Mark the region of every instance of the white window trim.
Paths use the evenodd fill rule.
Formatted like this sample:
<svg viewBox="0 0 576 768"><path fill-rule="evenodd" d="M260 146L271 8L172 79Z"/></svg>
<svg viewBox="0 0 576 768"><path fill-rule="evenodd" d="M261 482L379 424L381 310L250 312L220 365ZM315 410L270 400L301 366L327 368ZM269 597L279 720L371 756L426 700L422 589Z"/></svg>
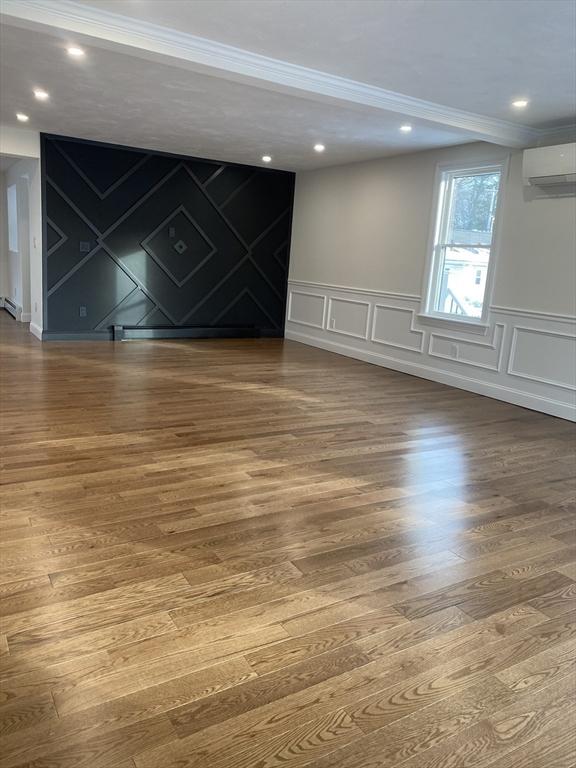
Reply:
<svg viewBox="0 0 576 768"><path fill-rule="evenodd" d="M502 212L505 188L509 170L509 155L486 159L444 163L437 164L435 172L433 200L421 305L418 319L423 323L462 329L477 333L485 333L489 326L490 308L492 301L497 262L500 249ZM435 252L439 226L441 222L438 215L439 211L442 177L444 173L455 171L484 171L490 169L499 169L501 176L495 215L482 311L480 318L466 317L433 311L431 305L436 284L436 275L439 265Z"/></svg>

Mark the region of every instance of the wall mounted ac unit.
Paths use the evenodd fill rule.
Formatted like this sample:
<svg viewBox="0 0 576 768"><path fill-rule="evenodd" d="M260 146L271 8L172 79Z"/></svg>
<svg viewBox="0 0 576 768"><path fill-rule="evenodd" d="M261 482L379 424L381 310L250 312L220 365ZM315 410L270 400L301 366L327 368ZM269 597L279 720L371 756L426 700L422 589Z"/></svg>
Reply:
<svg viewBox="0 0 576 768"><path fill-rule="evenodd" d="M576 142L559 145L523 150L523 179L525 185L547 186L557 184L576 183Z"/></svg>

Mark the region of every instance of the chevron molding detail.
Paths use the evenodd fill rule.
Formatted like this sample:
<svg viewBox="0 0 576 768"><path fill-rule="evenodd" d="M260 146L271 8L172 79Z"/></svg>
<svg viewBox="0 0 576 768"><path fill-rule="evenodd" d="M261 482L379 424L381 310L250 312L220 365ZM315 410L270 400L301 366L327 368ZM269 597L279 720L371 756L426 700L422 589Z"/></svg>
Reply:
<svg viewBox="0 0 576 768"><path fill-rule="evenodd" d="M254 328L269 336L283 334L294 178L293 174L245 166L222 164L52 136L43 136L45 218L47 235L45 246L46 291L44 333L105 333L112 325L228 327Z"/></svg>
<svg viewBox="0 0 576 768"><path fill-rule="evenodd" d="M308 94L308 98L354 103L429 121L469 132L471 137L508 146L524 146L558 136L565 128L536 129L427 101L360 82L262 55L111 12L97 9L69 0L3 0L1 17L6 23L33 28L38 26L56 28L84 35L128 50L131 54L146 58L169 57L171 66L177 66L261 87L301 95Z"/></svg>

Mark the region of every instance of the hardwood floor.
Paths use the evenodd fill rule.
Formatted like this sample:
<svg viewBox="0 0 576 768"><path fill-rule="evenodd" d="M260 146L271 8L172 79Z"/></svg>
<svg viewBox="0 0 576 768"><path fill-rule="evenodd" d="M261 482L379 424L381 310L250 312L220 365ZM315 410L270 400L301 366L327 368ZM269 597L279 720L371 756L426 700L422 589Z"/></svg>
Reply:
<svg viewBox="0 0 576 768"><path fill-rule="evenodd" d="M575 430L568 422L293 343L275 340L40 343L1 311L2 461L0 768L482 768L572 768L576 763L574 707L576 653Z"/></svg>

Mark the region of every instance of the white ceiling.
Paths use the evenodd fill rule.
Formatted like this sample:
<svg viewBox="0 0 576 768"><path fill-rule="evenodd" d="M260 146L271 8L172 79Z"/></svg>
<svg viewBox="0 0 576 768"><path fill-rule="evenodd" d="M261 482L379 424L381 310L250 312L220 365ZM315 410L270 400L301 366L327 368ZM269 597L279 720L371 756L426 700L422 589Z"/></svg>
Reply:
<svg viewBox="0 0 576 768"><path fill-rule="evenodd" d="M0 121L14 125L16 110L31 115L27 126L47 132L239 162L258 163L263 152L273 155L275 167L298 170L484 139L513 146L547 140L543 127L567 124L573 118L576 87L574 61L576 7L571 0L506 0L474 3L464 0L162 0L3 0L0 57ZM84 60L71 60L64 50L69 43L79 43L87 50ZM511 111L510 100L527 95L531 107L520 115ZM50 101L39 104L30 93L38 85L51 93ZM322 156L314 153L311 146L321 140L328 148ZM410 135L401 134L398 127L407 121L415 127Z"/></svg>
<svg viewBox="0 0 576 768"><path fill-rule="evenodd" d="M14 27L2 41L2 70L0 74L1 112L2 122L11 122L15 111L23 111L31 117L30 125L37 125L45 132L74 136L238 162L259 162L263 153L271 153L278 168L302 168L323 162L330 164L466 141L460 133L433 124L407 138L398 131L399 119L393 115L383 116L381 111L330 105L270 91L96 48L89 51L89 62L68 62L57 39ZM37 103L30 95L34 86L42 86L52 94L49 102ZM329 148L321 158L311 149L319 140Z"/></svg>
<svg viewBox="0 0 576 768"><path fill-rule="evenodd" d="M569 119L574 111L576 79L576 3L569 0L381 0L81 0L82 4L122 14L268 56L442 104L506 120L518 121L518 114L509 107L512 97L528 96L532 108L519 121L531 126Z"/></svg>

